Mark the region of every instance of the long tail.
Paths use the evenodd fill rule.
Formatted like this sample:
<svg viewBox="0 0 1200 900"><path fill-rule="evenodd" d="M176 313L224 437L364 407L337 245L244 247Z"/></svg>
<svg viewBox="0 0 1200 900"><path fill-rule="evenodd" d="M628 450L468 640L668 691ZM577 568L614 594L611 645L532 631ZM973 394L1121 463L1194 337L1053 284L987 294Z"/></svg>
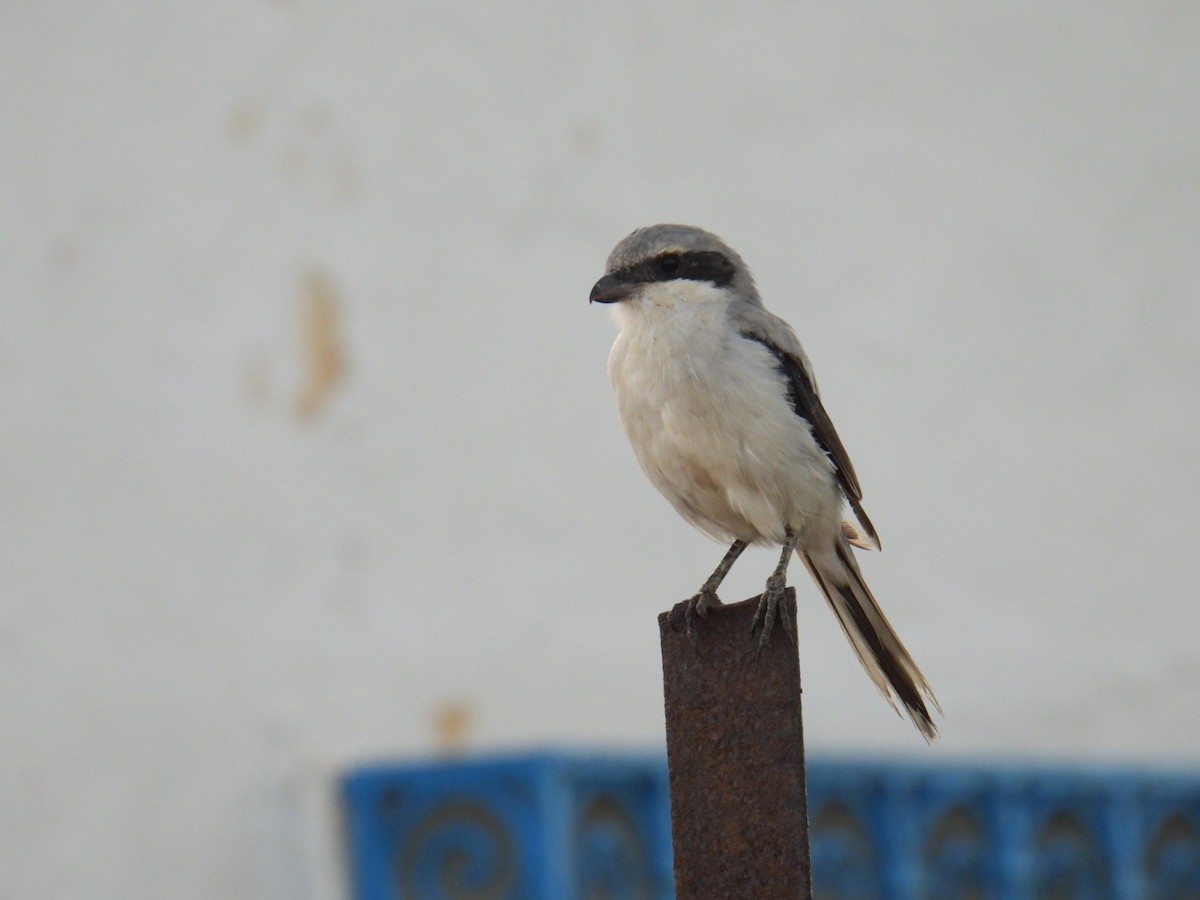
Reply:
<svg viewBox="0 0 1200 900"><path fill-rule="evenodd" d="M926 700L941 713L941 708L929 685L878 605L863 578L844 535L839 535L829 549L812 553L796 550L825 595L841 626L870 677L895 710L897 697L913 723L930 743L937 737L937 729L932 720Z"/></svg>

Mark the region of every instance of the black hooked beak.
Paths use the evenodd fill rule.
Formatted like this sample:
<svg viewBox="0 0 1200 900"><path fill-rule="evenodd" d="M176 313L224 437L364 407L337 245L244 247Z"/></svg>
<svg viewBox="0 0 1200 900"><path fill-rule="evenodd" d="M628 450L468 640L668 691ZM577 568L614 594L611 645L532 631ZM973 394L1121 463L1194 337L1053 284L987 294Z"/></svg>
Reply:
<svg viewBox="0 0 1200 900"><path fill-rule="evenodd" d="M589 296L589 302L612 303L627 299L638 286L615 274L606 274L593 287Z"/></svg>

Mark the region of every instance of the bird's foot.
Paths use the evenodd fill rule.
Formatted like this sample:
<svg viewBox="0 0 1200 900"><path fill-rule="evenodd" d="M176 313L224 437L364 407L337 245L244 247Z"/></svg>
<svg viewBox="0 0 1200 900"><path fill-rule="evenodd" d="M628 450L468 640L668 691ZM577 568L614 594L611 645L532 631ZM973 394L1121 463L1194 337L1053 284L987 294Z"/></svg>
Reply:
<svg viewBox="0 0 1200 900"><path fill-rule="evenodd" d="M673 628L677 631L681 630L679 626L679 618L683 620L683 630L686 634L694 650L698 648L696 624L696 618L706 619L710 608L723 605L715 590L703 588L692 597L675 605L671 612L670 619Z"/></svg>
<svg viewBox="0 0 1200 900"><path fill-rule="evenodd" d="M787 603L783 602L786 591L786 578L774 575L768 578L764 592L760 595L758 607L751 625L751 637L761 628L758 640L759 653L766 649L776 618L780 619L786 633L794 646L797 642L797 635L791 619Z"/></svg>

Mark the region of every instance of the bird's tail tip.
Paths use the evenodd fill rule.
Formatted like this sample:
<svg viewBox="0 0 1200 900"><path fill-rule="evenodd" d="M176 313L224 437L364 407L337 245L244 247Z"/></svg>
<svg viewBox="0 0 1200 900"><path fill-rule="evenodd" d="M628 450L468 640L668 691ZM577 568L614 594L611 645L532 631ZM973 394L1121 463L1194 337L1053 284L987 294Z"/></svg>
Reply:
<svg viewBox="0 0 1200 900"><path fill-rule="evenodd" d="M930 711L930 706L941 716L942 709L929 684L878 605L865 582L849 548L850 536L843 534L829 551L815 554L801 553L802 559L821 589L867 673L893 708L901 712L898 702L926 741L931 743L938 738L938 730Z"/></svg>

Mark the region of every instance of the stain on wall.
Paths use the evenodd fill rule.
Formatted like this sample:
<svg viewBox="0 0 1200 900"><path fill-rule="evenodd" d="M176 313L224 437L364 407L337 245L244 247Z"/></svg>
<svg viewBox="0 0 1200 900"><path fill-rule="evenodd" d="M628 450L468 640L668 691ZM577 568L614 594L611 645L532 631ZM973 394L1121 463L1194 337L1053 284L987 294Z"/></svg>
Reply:
<svg viewBox="0 0 1200 900"><path fill-rule="evenodd" d="M303 382L295 409L296 417L302 420L312 420L319 416L344 378L346 369L346 357L339 323L340 299L332 282L327 275L319 270L314 269L305 274L302 286L301 327Z"/></svg>
<svg viewBox="0 0 1200 900"><path fill-rule="evenodd" d="M435 741L438 751L444 754L453 754L463 752L466 748L475 718L475 711L471 703L465 700L444 701L435 709L433 720Z"/></svg>

